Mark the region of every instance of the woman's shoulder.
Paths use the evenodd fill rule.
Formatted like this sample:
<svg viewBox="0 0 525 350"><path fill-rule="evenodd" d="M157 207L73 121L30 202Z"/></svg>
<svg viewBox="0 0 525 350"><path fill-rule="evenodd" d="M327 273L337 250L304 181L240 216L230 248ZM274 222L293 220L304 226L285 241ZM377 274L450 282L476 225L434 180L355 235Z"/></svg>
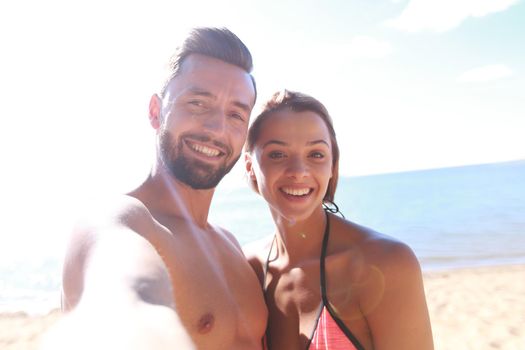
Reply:
<svg viewBox="0 0 525 350"><path fill-rule="evenodd" d="M405 243L393 237L369 228L341 218L338 218L334 220L334 232L338 235L340 240L345 240L346 245L349 249L358 250L359 254L368 265L375 266L384 270L415 268L419 269L419 263L412 249Z"/></svg>
<svg viewBox="0 0 525 350"><path fill-rule="evenodd" d="M242 246L243 253L250 264L256 273L261 283L264 279L264 267L275 236L273 235L269 235L263 238L246 244Z"/></svg>
<svg viewBox="0 0 525 350"><path fill-rule="evenodd" d="M265 261L274 239L274 235L269 235L252 242L250 242L242 246L242 249L247 259L250 260L254 259L264 263Z"/></svg>

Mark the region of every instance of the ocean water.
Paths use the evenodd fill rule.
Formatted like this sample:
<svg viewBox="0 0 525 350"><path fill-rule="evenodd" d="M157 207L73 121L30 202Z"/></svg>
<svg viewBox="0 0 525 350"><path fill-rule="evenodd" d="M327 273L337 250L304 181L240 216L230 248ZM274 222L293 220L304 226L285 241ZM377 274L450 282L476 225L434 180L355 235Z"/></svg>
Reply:
<svg viewBox="0 0 525 350"><path fill-rule="evenodd" d="M525 263L525 161L509 162L368 176L340 178L336 194L335 202L347 219L393 237L406 243L414 250L424 270L432 270L502 264ZM262 198L244 187L217 193L211 212L213 221L221 224L231 230L242 244L258 239L275 231L267 208Z"/></svg>
<svg viewBox="0 0 525 350"><path fill-rule="evenodd" d="M525 161L512 162L369 176L340 178L335 201L347 219L403 241L411 247L420 261L424 271L490 265L525 263ZM32 313L41 313L60 306L60 257L24 261L0 266L0 312L22 310ZM262 198L243 185L233 188L218 188L210 212L210 221L231 230L242 245L274 233L274 227L267 207Z"/></svg>

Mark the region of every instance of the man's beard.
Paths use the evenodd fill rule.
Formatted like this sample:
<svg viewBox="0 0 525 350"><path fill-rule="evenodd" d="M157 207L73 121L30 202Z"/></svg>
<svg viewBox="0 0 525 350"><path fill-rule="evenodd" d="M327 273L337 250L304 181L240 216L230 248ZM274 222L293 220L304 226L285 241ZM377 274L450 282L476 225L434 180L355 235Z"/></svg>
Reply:
<svg viewBox="0 0 525 350"><path fill-rule="evenodd" d="M232 154L231 148L221 143L221 149L226 149L228 153L224 156L225 161L218 166L211 165L196 159L192 159L183 154L182 148L187 146L183 145L183 137L191 136L191 139L198 140L204 142L210 142L210 137L193 134L189 135L187 134L180 136L177 143L175 141L172 136L167 130L163 130L160 135L160 157L164 164L175 178L194 189L211 189L216 187L220 181L233 167L239 158L240 154L229 163L225 162Z"/></svg>

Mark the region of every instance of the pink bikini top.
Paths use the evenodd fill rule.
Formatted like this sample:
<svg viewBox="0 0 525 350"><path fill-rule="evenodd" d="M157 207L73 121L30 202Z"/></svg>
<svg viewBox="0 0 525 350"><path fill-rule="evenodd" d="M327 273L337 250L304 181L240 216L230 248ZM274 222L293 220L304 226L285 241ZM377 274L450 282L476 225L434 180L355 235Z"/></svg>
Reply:
<svg viewBox="0 0 525 350"><path fill-rule="evenodd" d="M320 281L322 300L322 307L316 322L316 326L308 344L305 350L365 350L357 339L339 317L328 301L326 290L325 260L329 237L329 233L330 229L328 212L326 210L326 223L321 252L320 261ZM275 240L275 238L271 245L266 264L264 274L264 280L266 280L266 274L268 270L270 253L272 251ZM266 286L264 282L264 289L266 293Z"/></svg>

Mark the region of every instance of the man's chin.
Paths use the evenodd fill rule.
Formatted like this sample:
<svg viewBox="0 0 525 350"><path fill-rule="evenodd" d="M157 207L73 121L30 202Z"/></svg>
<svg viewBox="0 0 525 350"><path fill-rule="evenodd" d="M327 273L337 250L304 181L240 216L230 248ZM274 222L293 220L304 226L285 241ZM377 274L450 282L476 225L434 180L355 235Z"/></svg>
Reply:
<svg viewBox="0 0 525 350"><path fill-rule="evenodd" d="M175 174L175 177L181 182L195 190L207 190L214 189L219 183L226 174L222 172L217 170L213 172L207 171L200 170L182 174Z"/></svg>
<svg viewBox="0 0 525 350"><path fill-rule="evenodd" d="M196 190L207 190L214 189L228 172L229 173L233 167L234 163L211 165L196 159L189 159L181 157L170 163L169 166L171 174L180 182Z"/></svg>

